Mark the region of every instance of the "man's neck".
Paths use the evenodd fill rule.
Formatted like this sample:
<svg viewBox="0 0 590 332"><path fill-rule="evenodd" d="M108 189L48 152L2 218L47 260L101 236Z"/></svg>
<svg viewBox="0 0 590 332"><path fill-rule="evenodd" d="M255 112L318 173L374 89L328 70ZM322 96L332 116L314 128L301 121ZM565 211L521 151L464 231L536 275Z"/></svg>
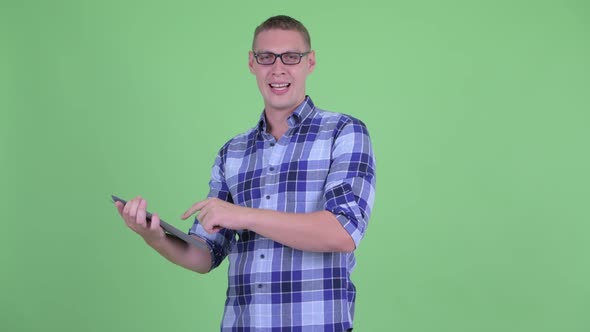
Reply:
<svg viewBox="0 0 590 332"><path fill-rule="evenodd" d="M296 109L290 111L272 110L265 109L265 114L267 126L267 130L277 141L285 134L289 127L287 120Z"/></svg>

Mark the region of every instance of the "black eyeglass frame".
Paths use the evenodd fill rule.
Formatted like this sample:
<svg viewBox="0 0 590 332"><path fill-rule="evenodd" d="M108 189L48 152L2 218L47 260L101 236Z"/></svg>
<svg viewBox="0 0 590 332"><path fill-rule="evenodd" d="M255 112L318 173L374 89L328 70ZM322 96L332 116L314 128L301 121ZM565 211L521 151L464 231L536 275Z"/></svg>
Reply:
<svg viewBox="0 0 590 332"><path fill-rule="evenodd" d="M272 65L276 62L277 58L280 58L282 63L285 65L296 65L301 63L301 59L305 56L312 52L311 51L303 52L304 53L294 52L286 52L279 54L271 52L260 52L258 53L253 51L253 55L256 60L257 63L261 65ZM285 63L282 57L287 54L294 55L298 55L300 60L296 63ZM258 57L261 54L272 54L274 57L272 63L260 63Z"/></svg>

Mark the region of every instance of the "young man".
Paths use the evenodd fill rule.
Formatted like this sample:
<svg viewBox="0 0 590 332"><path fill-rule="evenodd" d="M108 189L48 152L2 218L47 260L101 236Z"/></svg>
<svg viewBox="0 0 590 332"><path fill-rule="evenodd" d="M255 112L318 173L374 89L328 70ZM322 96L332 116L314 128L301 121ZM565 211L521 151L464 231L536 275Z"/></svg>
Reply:
<svg viewBox="0 0 590 332"><path fill-rule="evenodd" d="M253 49L249 54L249 68L256 78L264 103L264 110L256 127L229 140L220 150L212 169L209 198L194 204L181 218L185 219L199 211L198 218L188 233L208 244L210 251L202 250L165 235L159 226L159 218L155 213L150 224L145 222L146 201L138 197L126 204L117 203L117 208L128 226L143 237L148 244L172 262L200 273L205 273L218 266L225 257L229 256L229 284L221 330L229 331L350 331L354 321L355 288L350 278L355 262L354 250L365 233L374 200L375 186L375 163L369 135L364 124L351 116L319 110L305 92L306 77L315 69L315 52L311 50L310 38L306 29L298 20L285 16L276 16L264 21L255 31Z"/></svg>

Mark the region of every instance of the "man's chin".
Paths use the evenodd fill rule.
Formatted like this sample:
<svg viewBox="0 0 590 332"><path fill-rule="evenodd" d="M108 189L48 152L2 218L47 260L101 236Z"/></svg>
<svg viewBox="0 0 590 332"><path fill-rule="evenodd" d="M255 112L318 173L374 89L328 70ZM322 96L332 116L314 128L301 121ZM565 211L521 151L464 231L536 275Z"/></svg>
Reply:
<svg viewBox="0 0 590 332"><path fill-rule="evenodd" d="M265 108L270 111L284 112L293 110L296 106L295 104L295 106L291 104L278 104L274 103L272 104L267 104Z"/></svg>
<svg viewBox="0 0 590 332"><path fill-rule="evenodd" d="M294 109L298 104L294 102L295 101L291 98L280 98L282 97L276 98L270 98L270 100L266 100L265 105L267 108L279 111L283 111L287 110L288 111Z"/></svg>

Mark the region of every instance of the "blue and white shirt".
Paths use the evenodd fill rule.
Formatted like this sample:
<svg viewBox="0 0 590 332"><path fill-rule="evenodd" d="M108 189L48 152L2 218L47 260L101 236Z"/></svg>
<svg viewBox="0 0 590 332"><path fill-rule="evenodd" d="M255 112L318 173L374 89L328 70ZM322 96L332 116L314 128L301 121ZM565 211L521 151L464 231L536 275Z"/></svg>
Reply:
<svg viewBox="0 0 590 332"><path fill-rule="evenodd" d="M212 169L209 197L216 197L244 207L267 209L291 213L307 213L325 210L332 212L358 246L366 231L375 195L375 162L369 134L363 122L347 115L317 109L310 98L306 98L288 119L289 130L278 141L268 133L264 112L255 128L233 138L222 147ZM302 251L288 247L248 230L223 230L214 234L207 234L197 220L188 232L205 239L211 250L214 268L218 266L225 257L229 255L229 263L227 296L221 331L345 331L352 328L356 290L349 276L356 265L354 253L322 253Z"/></svg>

